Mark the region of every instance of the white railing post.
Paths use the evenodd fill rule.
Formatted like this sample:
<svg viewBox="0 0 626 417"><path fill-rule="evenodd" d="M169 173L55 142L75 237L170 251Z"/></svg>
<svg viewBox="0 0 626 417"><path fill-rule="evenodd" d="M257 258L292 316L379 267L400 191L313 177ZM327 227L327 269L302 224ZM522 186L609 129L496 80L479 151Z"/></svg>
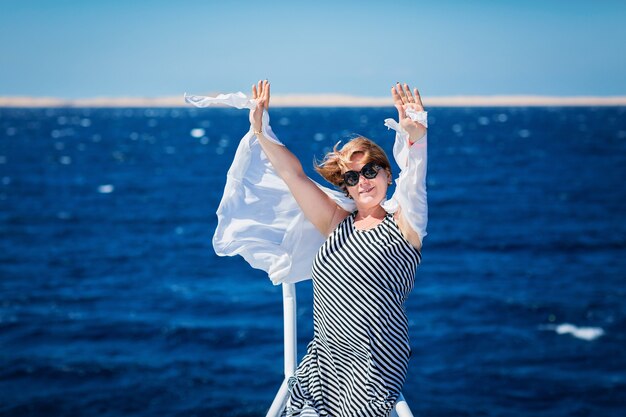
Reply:
<svg viewBox="0 0 626 417"><path fill-rule="evenodd" d="M284 324L284 368L285 378L288 378L294 375L296 369L297 353L297 309L295 284L287 284L282 284L283 290L283 302Z"/></svg>
<svg viewBox="0 0 626 417"><path fill-rule="evenodd" d="M295 284L282 283L283 301L284 331L284 379L271 405L266 417L279 417L286 405L289 394L288 387L288 381L290 377L294 375L296 369L297 353L297 312Z"/></svg>
<svg viewBox="0 0 626 417"><path fill-rule="evenodd" d="M409 407L402 394L400 394L397 400L392 413L392 416L403 417L413 417L413 415Z"/></svg>

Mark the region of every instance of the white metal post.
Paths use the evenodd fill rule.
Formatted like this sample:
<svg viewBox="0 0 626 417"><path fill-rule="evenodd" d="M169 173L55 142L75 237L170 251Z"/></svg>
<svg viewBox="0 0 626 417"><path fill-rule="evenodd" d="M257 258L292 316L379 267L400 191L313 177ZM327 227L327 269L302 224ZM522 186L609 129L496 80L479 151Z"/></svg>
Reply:
<svg viewBox="0 0 626 417"><path fill-rule="evenodd" d="M289 395L288 388L288 381L290 377L294 375L296 369L297 353L297 324L296 293L295 284L282 283L283 301L284 331L284 379L266 416L267 417L278 417L282 412L286 404Z"/></svg>
<svg viewBox="0 0 626 417"><path fill-rule="evenodd" d="M402 394L400 394L397 400L393 411L392 416L396 415L399 417L414 417L409 407Z"/></svg>
<svg viewBox="0 0 626 417"><path fill-rule="evenodd" d="M283 292L284 327L284 370L285 378L289 378L294 375L296 369L297 353L297 317L296 294L295 284L287 284L282 284Z"/></svg>

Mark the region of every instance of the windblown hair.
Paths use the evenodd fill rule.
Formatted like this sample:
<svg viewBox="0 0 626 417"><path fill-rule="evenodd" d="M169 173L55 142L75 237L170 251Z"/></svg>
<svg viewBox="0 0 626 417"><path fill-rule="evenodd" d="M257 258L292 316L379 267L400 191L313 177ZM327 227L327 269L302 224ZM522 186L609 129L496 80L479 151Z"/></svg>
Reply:
<svg viewBox="0 0 626 417"><path fill-rule="evenodd" d="M390 163L387 156L381 147L371 140L362 136L359 136L347 142L341 149L338 149L340 141L334 146L333 151L329 152L320 163L315 162L314 167L317 172L328 181L343 191L349 197L349 193L343 179L343 173L349 170L348 166L354 156L360 154L364 155L364 163L374 162L384 168L387 172L389 178L392 178Z"/></svg>

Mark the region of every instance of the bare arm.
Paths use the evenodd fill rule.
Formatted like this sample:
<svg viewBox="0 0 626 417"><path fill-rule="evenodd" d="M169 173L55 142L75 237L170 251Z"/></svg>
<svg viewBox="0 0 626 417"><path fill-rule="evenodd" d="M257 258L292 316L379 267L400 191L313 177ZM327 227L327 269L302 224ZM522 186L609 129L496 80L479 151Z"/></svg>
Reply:
<svg viewBox="0 0 626 417"><path fill-rule="evenodd" d="M349 214L339 206L329 197L312 181L305 174L300 162L294 154L285 147L272 142L263 136L261 129L262 125L262 117L263 111L269 109L270 91L270 83L266 79L252 86L252 97L257 100L257 106L250 114L250 122L262 148L277 173L285 182L306 217L324 236L328 236L334 229L338 223Z"/></svg>

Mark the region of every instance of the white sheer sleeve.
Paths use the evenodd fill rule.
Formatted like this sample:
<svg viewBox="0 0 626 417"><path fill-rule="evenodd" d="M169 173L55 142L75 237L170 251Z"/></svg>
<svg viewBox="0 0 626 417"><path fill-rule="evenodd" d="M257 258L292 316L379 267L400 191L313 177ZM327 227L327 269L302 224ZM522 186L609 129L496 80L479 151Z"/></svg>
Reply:
<svg viewBox="0 0 626 417"><path fill-rule="evenodd" d="M223 196L217 211L218 223L213 239L213 246L216 253L221 256L241 255L252 267L266 271L274 284L291 283L309 279L314 258L325 239L306 218L282 179L278 175L266 157L251 128L241 140L228 173ZM199 107L205 107L218 104L241 108L253 109L256 104L253 99L248 99L242 92L215 97L185 96L186 101ZM354 203L344 197L342 193L316 184L348 212L354 210ZM278 144L283 145L275 136L270 126L268 112L263 112L263 135Z"/></svg>
<svg viewBox="0 0 626 417"><path fill-rule="evenodd" d="M426 230L428 217L426 185L427 159L427 134L410 146L408 133L394 119L385 119L385 126L396 131L396 135L393 150L394 157L401 171L396 182L396 189L391 199L386 201L382 205L387 211L392 213L396 212L399 206L408 223L419 236L421 242L427 234ZM427 112L418 112L407 110L407 115L427 128Z"/></svg>

